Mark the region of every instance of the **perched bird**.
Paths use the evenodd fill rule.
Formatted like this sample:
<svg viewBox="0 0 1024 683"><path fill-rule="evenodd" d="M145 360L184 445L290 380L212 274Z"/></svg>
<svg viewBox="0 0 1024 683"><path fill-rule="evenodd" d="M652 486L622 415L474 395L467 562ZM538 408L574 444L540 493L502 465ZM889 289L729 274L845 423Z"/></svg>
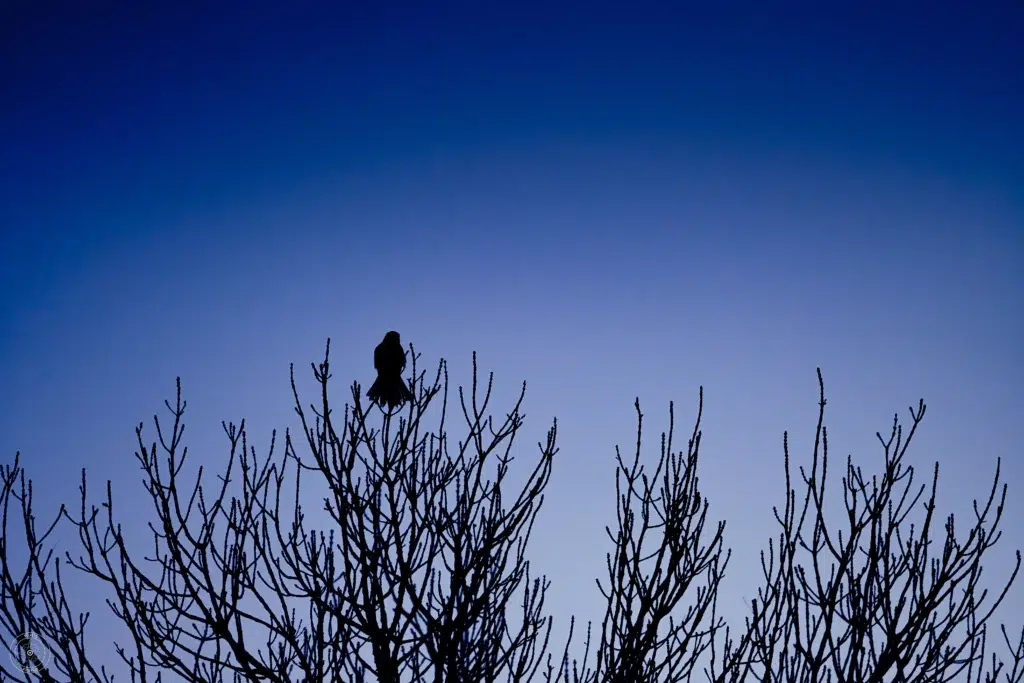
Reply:
<svg viewBox="0 0 1024 683"><path fill-rule="evenodd" d="M371 401L378 404L382 407L386 404L391 409L407 401L412 401L414 397L402 378L402 372L406 365L405 351L402 346L399 333L395 331L389 331L384 337L383 341L375 348L374 357L374 366L378 374L376 379L366 394Z"/></svg>

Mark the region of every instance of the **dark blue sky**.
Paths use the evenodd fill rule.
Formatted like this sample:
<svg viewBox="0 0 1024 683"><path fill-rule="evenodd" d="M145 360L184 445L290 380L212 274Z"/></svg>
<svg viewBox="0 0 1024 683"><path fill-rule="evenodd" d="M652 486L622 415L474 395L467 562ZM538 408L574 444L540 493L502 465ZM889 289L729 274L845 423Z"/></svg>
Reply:
<svg viewBox="0 0 1024 683"><path fill-rule="evenodd" d="M1021 177L1022 48L1015 44L1024 24L1019 3L1006 2L957 11L934 4L896 9L774 10L734 4L714 15L692 9L601 3L566 9L525 5L487 9L488 3L447 4L434 11L384 3L372 13L364 9L289 8L289 3L204 4L6 2L2 26L4 225L49 232L84 220L111 236L146 218L287 192L324 178L429 156L439 146L457 152L501 152L557 140L585 147L595 139L659 146L682 142L709 148L719 158L769 154L831 158L854 164L873 159L927 168L952 180L982 181L1018 200L1013 180Z"/></svg>
<svg viewBox="0 0 1024 683"><path fill-rule="evenodd" d="M292 423L287 363L306 368L332 336L339 385L372 381L371 348L393 327L432 364L447 357L456 383L466 383L474 348L507 399L527 380L525 452L557 415L563 444L534 557L556 583L552 609L595 619L599 598L591 579L603 569L604 525L613 519L613 444L632 444L632 398L640 396L652 430L663 428L668 399L686 424L700 384L707 390L704 486L735 547L733 600L752 593L753 563L770 532L770 505L780 502L782 430L807 454L816 415L815 366L824 369L836 451L878 465L876 433L921 396L930 403L915 464L942 463L946 509L962 510L988 487L997 456L1020 501L1024 364L1024 7L1020 3L798 4L730 3L719 10L629 4L531 5L337 3L330 9L286 3L63 3L10 0L0 5L0 387L0 446L6 459L19 449L51 504L73 497L79 469L117 481L128 501L141 493L131 461L135 424L152 416L182 375L196 454L209 467L223 463L219 421L247 416L257 439ZM1005 550L1024 545L1021 505L1013 501Z"/></svg>

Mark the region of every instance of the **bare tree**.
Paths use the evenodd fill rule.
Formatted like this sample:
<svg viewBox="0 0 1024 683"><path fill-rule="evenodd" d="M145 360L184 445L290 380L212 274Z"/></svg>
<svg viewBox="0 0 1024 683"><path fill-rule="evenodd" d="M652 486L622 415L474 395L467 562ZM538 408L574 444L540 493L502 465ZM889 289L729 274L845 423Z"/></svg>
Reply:
<svg viewBox="0 0 1024 683"><path fill-rule="evenodd" d="M605 529L615 548L608 557L606 586L597 582L607 603L592 679L603 681L662 681L666 683L689 680L696 665L724 623L716 617L716 599L730 555L723 547L725 522L717 522L709 540L704 537L710 505L699 495L697 470L701 434L699 429L704 400L702 390L697 419L686 453L673 451L674 405L669 407L669 434L662 433L660 457L652 473L645 472L641 463L643 419L638 399L635 404L638 425L636 446L631 463L617 450L617 530ZM679 614L676 608L686 597L693 598Z"/></svg>
<svg viewBox="0 0 1024 683"><path fill-rule="evenodd" d="M924 402L910 409L911 427L905 434L896 414L888 440L877 434L885 455L881 474L869 476L848 457L841 485L845 515L835 523L825 515L829 465L824 386L819 368L819 414L810 470L800 467L801 494L793 486L788 434L784 435L786 501L783 510L774 509L781 533L760 558L764 582L752 604L745 631L735 644L727 641L721 667L710 674L713 681L747 680L868 682L895 681L934 682L959 680L1019 683L1024 677L1024 629L1014 645L1003 625L1000 634L1010 652L1009 668L994 654L986 661L987 625L1016 577L1022 560L1018 549L1015 566L993 597L981 582L983 557L999 539L1007 487L1001 484L998 460L991 490L985 500L974 502L966 534L956 534L954 515L948 515L939 534L935 530L939 465L935 463L930 484L914 485L915 468L905 462L906 451L926 411Z"/></svg>
<svg viewBox="0 0 1024 683"><path fill-rule="evenodd" d="M147 446L138 426L139 459L158 521L151 525L155 549L148 557L128 547L121 529L116 501L109 484L101 507L89 506L84 469L79 513L60 512L78 528L84 551L78 559L67 553L64 562L104 582L114 596L108 604L130 631L131 643L115 647L134 681L160 680L167 671L186 681L463 681L529 681L543 661L552 622L542 611L547 579L532 576L525 551L555 456L556 424L552 428L526 481L518 490L507 483L514 441L523 421L520 397L501 425L486 416L492 386L479 395L475 359L471 396L458 395L469 434L455 445L446 436L447 372L442 361L433 385L425 387L413 354L413 387L420 395L404 415L385 414L381 429L370 428L358 385L352 387L353 407L338 424L329 406L329 342L324 362L312 369L320 388L317 404L304 408L292 375L293 395L310 456L301 457L287 431L281 451L273 439L267 456L260 459L249 445L244 423L223 425L230 447L226 473L212 488L200 472L191 486L180 479L187 455L183 442L185 404L179 383L169 431L154 417L158 440ZM60 582L62 566L44 547L48 532L36 534L30 484L16 462L3 470L4 533L0 621L11 636L32 632L55 657L0 666L6 680L112 681L84 648L84 618L73 620ZM23 574L15 578L7 551L7 510L13 500L20 503L28 539L29 562ZM299 496L303 472L321 477L328 487L322 502L328 529L312 526ZM441 391L440 426L435 432L423 427L423 417Z"/></svg>
<svg viewBox="0 0 1024 683"><path fill-rule="evenodd" d="M618 530L607 530L614 547L607 560L608 582L599 585L607 607L593 669L564 657L557 678L578 683L691 681L701 663L708 681L867 682L895 681L934 682L955 680L1018 683L1024 680L1024 631L1012 641L1004 625L999 630L1010 659L1006 664L992 652L986 660L988 623L1018 574L1021 557L993 596L982 582L982 559L999 538L1006 493L998 466L988 498L976 503L966 535L957 535L952 514L945 519L938 552L934 552L938 463L928 487L913 485L914 468L904 463L907 448L926 410L923 401L911 413L912 427L905 436L896 416L889 439L881 438L885 461L881 475L869 476L849 458L842 484L846 514L835 524L826 515L828 452L823 378L819 369L819 414L810 472L800 467L802 490L799 497L792 480L788 433L783 438L786 505L775 513L781 532L761 556L764 582L743 626L735 635L718 614L717 597L731 553L724 548L724 521L707 528L709 506L699 489L701 393L697 421L685 452L673 452L674 410L670 403L668 432L661 435L660 457L651 475L642 466L643 417L637 401L637 442L631 463L618 454ZM923 519L913 521L915 509Z"/></svg>
<svg viewBox="0 0 1024 683"><path fill-rule="evenodd" d="M941 552L933 549L938 467L926 499L903 455L925 411L921 402L907 436L895 422L881 475L869 477L848 458L842 493L848 514L836 524L825 513L828 459L822 378L817 437L809 473L801 468L801 494L792 482L788 438L784 438L786 505L776 515L781 531L762 556L764 581L743 628L730 629L718 612L717 599L729 560L724 522L714 522L698 477L702 399L685 453L673 451L674 405L654 468L643 464L643 415L637 400L637 440L632 459L617 453L617 529L606 528L611 545L605 578L597 584L608 605L597 635L588 626L581 658L570 657L573 626L557 658L549 650L552 622L543 609L548 580L533 575L525 552L556 454L556 422L517 487L511 484L512 449L522 423L523 392L501 423L488 416L492 380L481 390L474 356L471 395L458 394L467 437L453 444L447 437L448 377L443 360L430 386L412 361L414 402L374 420L355 383L340 421L331 410L329 346L323 362L312 367L319 391L316 402L304 407L292 373L292 390L303 436L273 439L265 458L249 445L245 424L223 424L230 448L223 475L212 485L200 470L191 484L185 478L184 412L180 381L169 430L154 416L157 439L148 444L137 427L138 453L156 520L150 527L154 544L146 554L128 546L110 482L100 506L91 505L83 470L80 505L37 531L31 486L18 462L0 469L3 535L0 541L0 626L19 648L11 663L0 661L2 680L109 682L114 678L86 645L88 616L74 613L64 595L66 566L106 585L111 610L126 627L128 641L114 646L131 681L326 681L664 683L692 680L885 681L1024 680L1024 634L1014 646L1003 629L1009 663L986 652L987 624L1016 575L1021 558L1000 591L990 597L981 581L981 557L998 539L1006 490L997 476L987 500L978 505L966 536L956 536L952 517L947 518ZM52 530L63 521L77 530L83 551L58 557L49 546ZM24 528L25 562L9 547L13 520ZM311 491L322 490L319 507L310 514ZM909 521L916 509L925 517L919 525Z"/></svg>

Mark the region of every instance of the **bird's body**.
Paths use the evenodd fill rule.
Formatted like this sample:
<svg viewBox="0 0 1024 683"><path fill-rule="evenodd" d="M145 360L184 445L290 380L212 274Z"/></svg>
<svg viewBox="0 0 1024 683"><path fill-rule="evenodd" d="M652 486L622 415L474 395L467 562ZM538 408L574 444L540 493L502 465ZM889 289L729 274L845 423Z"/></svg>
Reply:
<svg viewBox="0 0 1024 683"><path fill-rule="evenodd" d="M402 373L406 364L405 352L402 346L399 333L395 331L390 331L385 336L382 342L374 349L374 366L378 374L376 379L367 393L367 397L372 401L382 406L386 405L391 409L407 401L412 401L414 397L402 378Z"/></svg>

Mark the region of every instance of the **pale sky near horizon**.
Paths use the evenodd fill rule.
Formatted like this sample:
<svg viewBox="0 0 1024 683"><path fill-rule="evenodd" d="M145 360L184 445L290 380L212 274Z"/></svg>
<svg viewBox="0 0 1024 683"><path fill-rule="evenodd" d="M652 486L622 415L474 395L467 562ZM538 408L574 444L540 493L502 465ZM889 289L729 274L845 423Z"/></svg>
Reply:
<svg viewBox="0 0 1024 683"><path fill-rule="evenodd" d="M614 447L635 443L634 398L645 410L647 460L653 465L670 400L676 404L677 443L685 447L701 385L706 393L701 482L714 519L727 519L726 543L734 550L725 597L736 610L756 589L758 553L774 533L771 506L782 503L782 432L789 429L796 461L808 462L817 414L817 366L824 372L834 473L850 454L868 470L882 462L876 435L922 397L930 407L908 456L923 482L940 462L939 510L967 514L971 498L986 496L998 457L1010 490L1002 539L985 571L1002 578L1024 542L1024 396L1024 82L1024 9L1011 2L982 4L967 12L933 3L924 9L770 11L745 2L720 15L603 3L543 10L520 3L500 11L473 3L368 11L285 8L285 3L152 6L13 2L0 6L0 288L0 459L21 451L43 517L74 498L83 466L97 495L108 477L136 524L148 518L135 461L135 425L151 422L182 377L191 457L214 471L226 456L220 421L246 418L257 447L296 422L288 382L289 362L312 393L309 367L331 337L336 396L373 381L372 348L390 328L415 345L428 369L447 358L453 385L468 383L474 349L483 372L495 372L495 415L503 415L526 380L521 466L557 416L560 452L530 554L535 568L553 580L547 602L561 629L571 614L598 622L603 608L593 579L604 573L605 525L614 522ZM1000 613L1015 631L1024 612L1024 579Z"/></svg>

